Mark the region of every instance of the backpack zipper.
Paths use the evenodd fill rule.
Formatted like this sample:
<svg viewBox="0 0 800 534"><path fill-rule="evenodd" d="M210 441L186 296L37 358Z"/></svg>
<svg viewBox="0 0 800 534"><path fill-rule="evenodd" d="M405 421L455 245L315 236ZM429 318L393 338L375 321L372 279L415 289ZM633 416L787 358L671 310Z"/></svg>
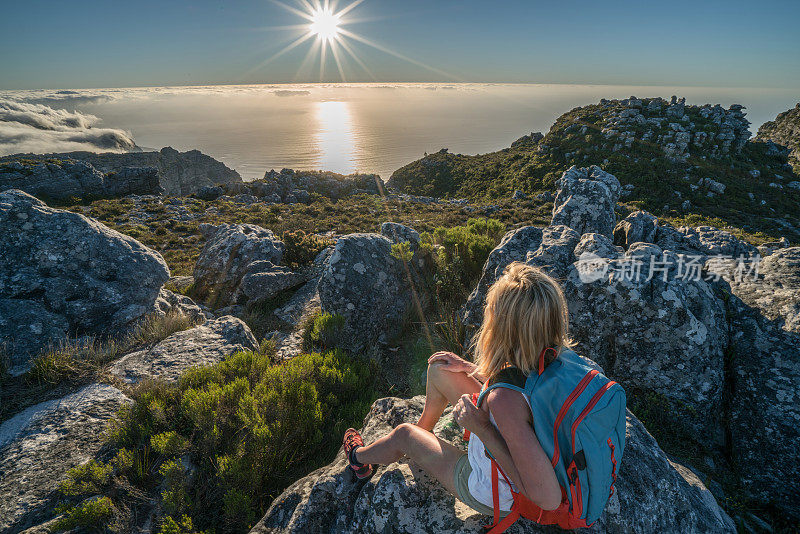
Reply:
<svg viewBox="0 0 800 534"><path fill-rule="evenodd" d="M558 445L558 430L571 405L572 405L588 386L589 382L597 375L599 374L599 371L593 369L586 374L568 397L558 413L554 426L554 451L551 463L554 469L560 456L560 451Z"/></svg>

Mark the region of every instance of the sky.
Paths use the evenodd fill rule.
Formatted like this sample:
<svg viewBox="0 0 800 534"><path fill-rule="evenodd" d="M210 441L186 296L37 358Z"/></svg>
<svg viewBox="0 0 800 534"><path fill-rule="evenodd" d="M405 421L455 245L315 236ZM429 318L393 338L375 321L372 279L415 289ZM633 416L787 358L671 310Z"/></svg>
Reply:
<svg viewBox="0 0 800 534"><path fill-rule="evenodd" d="M349 39L350 46L365 68L349 57L342 68L346 81L424 82L445 81L706 86L713 87L800 88L800 0L724 1L674 0L670 2L555 0L499 0L488 2L469 0L363 0L344 16L344 28L378 47ZM306 30L284 28L309 22L272 0L144 0L127 2L90 0L55 1L27 0L23 2L4 2L0 24L0 89L35 89L343 81L332 55L328 52L322 75L317 54L300 69L313 39L265 62ZM297 9L301 0L282 0Z"/></svg>

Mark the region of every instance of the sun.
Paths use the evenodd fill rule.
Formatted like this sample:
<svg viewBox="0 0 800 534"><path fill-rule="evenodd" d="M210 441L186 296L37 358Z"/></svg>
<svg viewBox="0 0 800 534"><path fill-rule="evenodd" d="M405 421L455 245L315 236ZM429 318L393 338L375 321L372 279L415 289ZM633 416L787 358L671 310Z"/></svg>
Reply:
<svg viewBox="0 0 800 534"><path fill-rule="evenodd" d="M364 45L454 80L461 81L446 72L416 60L368 39L349 29L351 25L373 20L364 18L353 18L352 11L366 0L352 0L343 7L336 6L340 0L293 0L297 7L286 3L282 0L269 1L305 20L300 24L273 27L270 29L296 31L301 34L252 69L251 73L256 71L304 43L314 40L298 69L298 74L318 61L319 67L319 81L325 80L325 70L329 53L333 58L341 80L347 82L346 71L351 69L348 64L350 58L371 79L378 80L366 64L358 55L358 45Z"/></svg>
<svg viewBox="0 0 800 534"><path fill-rule="evenodd" d="M309 29L312 34L318 36L321 40L329 41L337 37L340 32L340 15L336 14L329 8L316 8L311 13L311 18L312 22Z"/></svg>

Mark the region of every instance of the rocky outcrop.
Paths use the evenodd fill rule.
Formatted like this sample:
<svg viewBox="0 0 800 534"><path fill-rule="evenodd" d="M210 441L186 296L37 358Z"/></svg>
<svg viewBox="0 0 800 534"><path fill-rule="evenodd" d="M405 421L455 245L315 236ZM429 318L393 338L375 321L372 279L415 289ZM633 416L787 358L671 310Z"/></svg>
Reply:
<svg viewBox="0 0 800 534"><path fill-rule="evenodd" d="M134 194L161 194L164 190L160 187L157 169L150 167L128 167L104 174L87 162L68 159L49 159L45 161L33 161L22 159L0 162L0 191L12 189L22 190L43 200L64 201L73 199L88 200L99 198L110 198Z"/></svg>
<svg viewBox="0 0 800 534"><path fill-rule="evenodd" d="M12 367L24 368L31 356L44 346L66 336L103 335L118 332L146 314L152 312L162 286L169 279L169 271L162 257L135 240L82 215L47 207L44 203L21 191L11 190L0 194L0 282L0 340L9 345Z"/></svg>
<svg viewBox="0 0 800 534"><path fill-rule="evenodd" d="M322 309L329 313L342 315L345 319L345 332L342 337L346 340L346 348L356 351L362 350L367 344L387 341L388 337L397 331L408 308L411 299L406 275L400 261L391 256L391 240L376 234L350 234L339 239L324 269L318 288Z"/></svg>
<svg viewBox="0 0 800 534"><path fill-rule="evenodd" d="M794 108L778 114L775 120L764 123L759 129L756 138L762 141L775 143L788 148L790 161L794 167L796 172L800 172L800 102ZM773 150L777 151L779 150L776 146Z"/></svg>
<svg viewBox="0 0 800 534"><path fill-rule="evenodd" d="M213 308L220 308L230 305L240 303L248 297L243 290L243 280L248 279L244 285L251 294L268 281L265 277L269 275L282 260L285 247L272 231L253 224L224 224L217 226L208 225L202 228L207 238L206 244L200 254L194 269L194 294ZM279 282L282 277L278 276L274 281Z"/></svg>
<svg viewBox="0 0 800 534"><path fill-rule="evenodd" d="M581 233L596 232L610 237L613 233L615 217L614 208L619 197L621 187L617 178L596 166L585 168L578 168L574 166L563 174L558 183L558 192L554 201L552 220L553 225L565 225Z"/></svg>
<svg viewBox="0 0 800 534"><path fill-rule="evenodd" d="M762 315L787 331L800 335L800 247L777 249L767 257L745 263L740 266L738 261L729 262L708 266L709 269L719 271L728 283L733 294L740 298L746 305L758 310Z"/></svg>
<svg viewBox="0 0 800 534"><path fill-rule="evenodd" d="M112 153L75 152L39 155L31 154L21 154L0 159L0 161L7 161L11 159L21 159L38 161L50 159L68 159L88 163L103 174L124 173L128 168L147 167L157 169L159 184L169 196L187 195L197 192L201 187L242 181L240 175L217 160L196 150L180 152L170 147L165 147L159 151Z"/></svg>
<svg viewBox="0 0 800 534"><path fill-rule="evenodd" d="M102 447L104 426L129 399L120 391L109 385L92 384L60 399L47 401L31 407L0 424L0 532L19 532L51 517L56 487L64 479L67 471L95 457Z"/></svg>
<svg viewBox="0 0 800 534"><path fill-rule="evenodd" d="M296 482L275 500L265 516L251 532L256 534L322 532L341 533L417 533L423 531L445 533L482 533L486 518L455 499L437 482L411 462L403 461L380 467L368 482L359 482L346 467L344 455L340 452L335 461ZM588 532L631 533L670 532L736 532L733 524L701 482L687 469L671 462L638 420L629 412L627 418L627 431L625 456L617 481L617 489L600 520ZM406 400L387 398L376 401L364 422L363 433L366 442L372 442L403 422L413 423L418 419L424 404L424 396ZM435 429L438 436L465 449L459 430L448 410ZM527 520L521 520L508 532L527 533L552 532Z"/></svg>
<svg viewBox="0 0 800 534"><path fill-rule="evenodd" d="M245 194L250 195L267 202L302 203L309 203L312 194L316 194L333 199L338 199L361 193L372 194L380 194L382 185L380 177L376 175L364 174L343 175L326 171L297 171L290 169L283 169L279 172L274 170L267 171L263 179L239 184L225 184L222 188L225 194L233 196ZM201 198L211 199L219 197L216 190L205 189L200 192Z"/></svg>
<svg viewBox="0 0 800 534"><path fill-rule="evenodd" d="M719 418L714 416L722 404L723 358L727 337L724 308L705 279L683 279L677 271L677 257L653 244L635 243L624 253L619 252L607 236L594 233L581 235L566 226L551 226L541 230L529 227L510 232L490 255L478 285L465 306L464 324L473 331L481 323L486 291L511 261L520 261L541 267L561 280L570 309L571 335L582 353L601 364L613 378L628 387L638 388L663 396L675 407L674 419L693 435L701 432L712 435L719 444L723 439ZM651 262L657 270L652 277L649 270ZM673 265L665 269L667 260Z"/></svg>
<svg viewBox="0 0 800 534"><path fill-rule="evenodd" d="M731 153L740 153L750 137L749 122L745 117L744 106L735 104L726 109L719 105L694 106L685 104L685 99L673 96L669 102L661 98L641 99L634 97L621 100L601 100L603 123L602 133L606 138L616 142L615 151L624 146L630 147L637 139L661 146L665 155L676 160L685 160L691 155L701 152L715 158Z"/></svg>
<svg viewBox="0 0 800 534"><path fill-rule="evenodd" d="M154 313L162 318L168 314L183 315L195 322L203 322L206 317L206 312L189 297L184 295L178 294L166 289L162 288L156 301L154 307Z"/></svg>
<svg viewBox="0 0 800 534"><path fill-rule="evenodd" d="M174 383L189 367L215 364L236 352L244 350L258 350L258 343L246 324L239 319L231 316L226 316L215 320L209 320L199 326L173 334L149 349L133 352L116 361L111 367L110 372L129 383L136 383L144 379L159 379Z"/></svg>
<svg viewBox="0 0 800 534"><path fill-rule="evenodd" d="M761 503L771 503L796 521L800 521L800 503L797 498L800 493L800 456L797 451L800 440L800 335L781 329L781 321L770 321L763 316L760 309L748 305L733 294L728 300L730 322L731 342L729 420L731 456L741 480L741 486L747 495Z"/></svg>

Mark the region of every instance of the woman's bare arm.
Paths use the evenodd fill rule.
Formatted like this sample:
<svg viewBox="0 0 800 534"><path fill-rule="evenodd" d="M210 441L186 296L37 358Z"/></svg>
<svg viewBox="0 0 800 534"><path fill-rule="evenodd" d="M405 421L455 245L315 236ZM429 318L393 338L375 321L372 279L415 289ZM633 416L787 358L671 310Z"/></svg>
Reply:
<svg viewBox="0 0 800 534"><path fill-rule="evenodd" d="M561 504L561 491L550 461L541 446L533 429L531 412L526 402L518 392L503 388L496 388L487 395L487 406L494 415L498 428L490 424L484 426L477 434L503 470L521 493L544 510L555 510Z"/></svg>

